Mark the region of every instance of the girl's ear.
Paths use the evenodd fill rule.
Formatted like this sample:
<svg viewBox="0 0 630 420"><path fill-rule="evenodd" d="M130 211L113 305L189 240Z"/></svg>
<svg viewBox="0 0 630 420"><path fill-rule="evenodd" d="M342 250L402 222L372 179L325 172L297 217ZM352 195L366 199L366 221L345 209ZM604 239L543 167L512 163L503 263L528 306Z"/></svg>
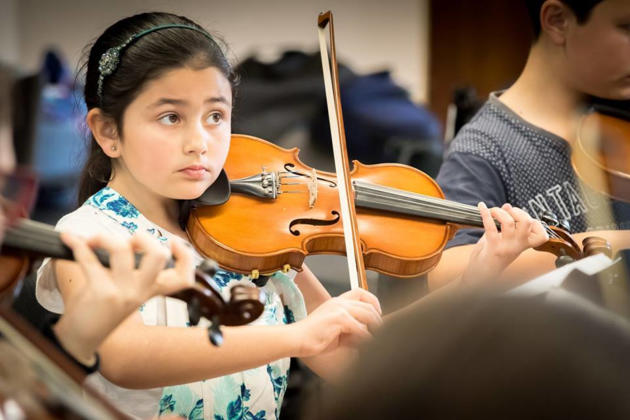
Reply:
<svg viewBox="0 0 630 420"><path fill-rule="evenodd" d="M111 158L118 158L120 155L120 146L119 148L120 139L115 121L110 117L105 116L100 108L93 108L88 113L86 117L86 122L92 133L96 142L99 144L105 155Z"/></svg>
<svg viewBox="0 0 630 420"><path fill-rule="evenodd" d="M571 23L571 19L575 20L575 17L569 7L560 0L547 0L542 6L540 12L540 20L542 33L546 34L553 43L557 45L564 45L566 41L567 33Z"/></svg>

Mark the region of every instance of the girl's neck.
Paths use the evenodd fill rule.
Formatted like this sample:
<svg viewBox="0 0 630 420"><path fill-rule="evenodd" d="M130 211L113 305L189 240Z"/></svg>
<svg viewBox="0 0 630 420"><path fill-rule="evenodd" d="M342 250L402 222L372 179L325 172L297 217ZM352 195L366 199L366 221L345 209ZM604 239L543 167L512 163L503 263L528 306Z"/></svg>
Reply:
<svg viewBox="0 0 630 420"><path fill-rule="evenodd" d="M566 140L571 142L575 135L576 121L580 114L584 105L585 96L567 83L563 69L560 54L550 51L550 46L542 45L543 41L539 41L537 45L533 46L524 69L522 73L514 84L500 96L500 100L525 120Z"/></svg>
<svg viewBox="0 0 630 420"><path fill-rule="evenodd" d="M179 212L179 207L177 201L157 194L148 190L143 186L132 180L126 179L131 176L121 171L117 174L115 170L115 177L107 184L124 197L147 219L153 223L182 238L187 239L186 233L180 227L178 222Z"/></svg>

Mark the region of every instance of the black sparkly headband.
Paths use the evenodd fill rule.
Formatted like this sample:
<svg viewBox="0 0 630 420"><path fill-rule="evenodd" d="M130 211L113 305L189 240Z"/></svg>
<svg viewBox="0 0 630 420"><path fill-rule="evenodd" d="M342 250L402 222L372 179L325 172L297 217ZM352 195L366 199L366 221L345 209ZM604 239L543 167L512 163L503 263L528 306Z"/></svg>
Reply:
<svg viewBox="0 0 630 420"><path fill-rule="evenodd" d="M130 36L125 42L118 46L110 48L101 55L98 68L99 76L97 84L97 93L101 106L103 100L102 96L103 90L103 84L105 77L114 73L120 62L121 55L124 49L141 37L155 31L171 28L182 28L196 31L207 37L210 41L214 42L214 40L209 33L195 26L183 24L165 24L150 28Z"/></svg>

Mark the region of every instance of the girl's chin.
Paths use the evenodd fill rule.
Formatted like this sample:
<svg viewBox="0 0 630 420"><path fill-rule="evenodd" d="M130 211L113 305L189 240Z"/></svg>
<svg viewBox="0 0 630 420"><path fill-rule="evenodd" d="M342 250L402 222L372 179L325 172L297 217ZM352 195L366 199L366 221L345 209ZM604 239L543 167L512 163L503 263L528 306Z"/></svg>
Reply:
<svg viewBox="0 0 630 420"><path fill-rule="evenodd" d="M191 186L190 185L183 188L179 188L171 194L169 194L170 198L180 200L193 200L201 196L206 190L211 185L206 185L202 184Z"/></svg>

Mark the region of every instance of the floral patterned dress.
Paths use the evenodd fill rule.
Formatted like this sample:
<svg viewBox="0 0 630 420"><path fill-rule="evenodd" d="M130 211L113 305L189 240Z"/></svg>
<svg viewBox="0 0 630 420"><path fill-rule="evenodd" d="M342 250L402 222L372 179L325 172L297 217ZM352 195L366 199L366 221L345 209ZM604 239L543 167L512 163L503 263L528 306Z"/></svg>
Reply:
<svg viewBox="0 0 630 420"><path fill-rule="evenodd" d="M114 385L99 374L95 374L87 381L111 399L122 411L139 418L166 415L178 415L188 419L230 420L235 419L278 419L287 383L290 359L286 358L252 369L225 376L193 383L147 390L129 390ZM111 188L106 187L92 196L77 210L63 217L57 225L57 230L64 230L88 236L98 233L129 236L139 231L147 232L166 244L173 235L148 220L127 200ZM306 317L306 311L303 296L293 281L292 276L279 272L274 274L263 288L266 296L265 309L261 317L251 324L257 325L269 325L288 324ZM181 327L189 326L186 303L171 298L155 297L145 303L140 309L143 322L147 325L163 325ZM47 309L59 313L63 312L63 303L57 285L52 265L45 260L38 272L36 292L38 301ZM214 277L214 283L227 300L230 288L237 284L252 285L248 276L220 270ZM197 327L208 327L206 322Z"/></svg>

